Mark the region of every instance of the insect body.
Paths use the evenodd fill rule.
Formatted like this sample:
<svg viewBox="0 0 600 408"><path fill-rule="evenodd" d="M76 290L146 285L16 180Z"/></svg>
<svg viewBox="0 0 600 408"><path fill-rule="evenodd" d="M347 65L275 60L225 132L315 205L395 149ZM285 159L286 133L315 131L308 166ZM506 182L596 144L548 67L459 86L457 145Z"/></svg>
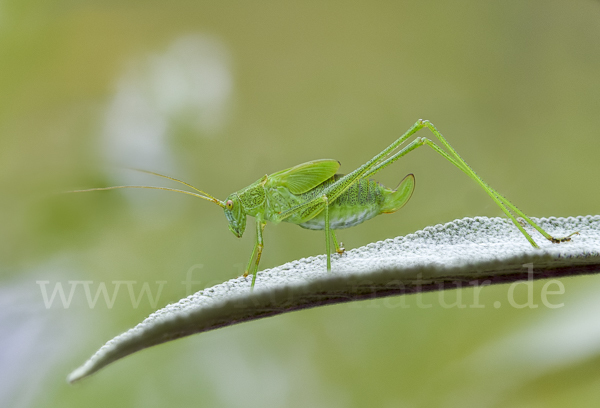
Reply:
<svg viewBox="0 0 600 408"><path fill-rule="evenodd" d="M247 187L230 195L225 201L225 215L229 222L229 228L238 238L244 234L247 214L256 218L257 226L257 240L246 273L252 269L252 260L256 255L256 261L252 270L254 283L263 246L262 233L267 221L277 224L282 221L293 223L307 229L320 230L329 230L338 253L343 253L343 247L339 246L333 230L351 227L359 224L382 213L394 212L403 206L411 196L415 185L414 176L410 174L404 178L396 190L390 190L374 180L364 178L358 179L335 200L328 205L328 212L294 211L298 206L315 199L319 205L323 195L344 177L336 172L341 164L336 160L318 160L305 163L264 177ZM330 269L330 262L328 257L328 269ZM290 214L287 217L281 214Z"/></svg>
<svg viewBox="0 0 600 408"><path fill-rule="evenodd" d="M320 160L305 163L285 171L265 176L248 187L229 196L226 201L225 213L233 233L241 237L246 214L275 223L282 221L281 214L315 197L320 197L326 189L337 182L343 175L335 173L340 164L334 160ZM329 224L331 229L342 229L357 225L382 213L392 213L399 209L408 201L414 189L414 176L410 173L399 185L398 190L392 190L371 179L359 179L336 200L329 205ZM282 220L308 229L319 230L325 229L325 220L323 211L313 217L307 217L297 212ZM311 183L303 186L290 185L286 182L289 177L304 177L315 168L329 170L312 178ZM233 210L239 206L238 212Z"/></svg>
<svg viewBox="0 0 600 408"><path fill-rule="evenodd" d="M256 220L256 241L244 275L253 274L251 287L254 286L264 244L262 234L268 220L272 223L289 222L308 229L325 230L327 259L327 270L331 271L331 252L330 245L331 239L338 254L345 250L338 243L334 230L352 227L383 213L393 213L405 205L412 195L415 185L414 175L410 174L403 179L394 191L369 178L405 155L421 146L427 145L480 185L483 189L511 220L534 248L539 247L518 220L526 222L538 231L547 239L554 243L569 241L574 233L562 238L555 238L546 232L510 202L484 182L467 164L449 144L433 124L425 120L418 120L411 128L393 143L362 166L347 175L336 174L341 164L335 160L315 160L265 176L243 189L231 194L223 202L181 180L151 172L145 172L181 183L197 192L193 192L162 187L144 186L119 186L77 191L88 191L124 188L146 188L180 192L208 200L224 208L230 231L240 238L245 231L247 215L253 216ZM417 137L403 148L397 150L421 128L428 128L442 145L444 149L425 137Z"/></svg>

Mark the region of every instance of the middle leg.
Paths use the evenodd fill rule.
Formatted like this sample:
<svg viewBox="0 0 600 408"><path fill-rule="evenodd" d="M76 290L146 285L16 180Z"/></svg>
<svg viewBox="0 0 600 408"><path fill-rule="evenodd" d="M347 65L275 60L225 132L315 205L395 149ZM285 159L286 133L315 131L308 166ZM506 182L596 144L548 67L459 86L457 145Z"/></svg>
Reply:
<svg viewBox="0 0 600 408"><path fill-rule="evenodd" d="M330 235L329 212L329 201L327 195L322 195L322 199L324 203L325 219L325 230L326 244L327 266L327 271L330 272L331 270L331 266Z"/></svg>
<svg viewBox="0 0 600 408"><path fill-rule="evenodd" d="M333 241L336 251L339 255L341 255L345 253L345 249L342 242L339 242L339 245L338 243L336 235L334 230L332 228L331 231L331 237Z"/></svg>

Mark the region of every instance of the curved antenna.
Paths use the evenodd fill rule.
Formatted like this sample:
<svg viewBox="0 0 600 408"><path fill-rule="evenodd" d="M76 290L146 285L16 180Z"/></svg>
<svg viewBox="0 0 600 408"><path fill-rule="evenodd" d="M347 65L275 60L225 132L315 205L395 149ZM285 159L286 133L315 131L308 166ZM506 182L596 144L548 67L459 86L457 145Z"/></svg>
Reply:
<svg viewBox="0 0 600 408"><path fill-rule="evenodd" d="M223 208L225 207L225 204L219 200L207 194L206 196L183 190L168 188L164 187L148 186L111 186L113 187L94 188L90 189L78 190L69 191L69 193L74 193L95 191L110 190L114 189L131 188L155 189L175 192L182 193L190 195L204 199L215 203ZM194 190L201 191L196 189Z"/></svg>
<svg viewBox="0 0 600 408"><path fill-rule="evenodd" d="M168 176L154 172L149 171L135 168L131 168L131 170L132 170L152 175L171 180L180 183L189 187L205 196L209 198L213 201L219 204L222 202L211 195L195 187L188 183L173 177Z"/></svg>

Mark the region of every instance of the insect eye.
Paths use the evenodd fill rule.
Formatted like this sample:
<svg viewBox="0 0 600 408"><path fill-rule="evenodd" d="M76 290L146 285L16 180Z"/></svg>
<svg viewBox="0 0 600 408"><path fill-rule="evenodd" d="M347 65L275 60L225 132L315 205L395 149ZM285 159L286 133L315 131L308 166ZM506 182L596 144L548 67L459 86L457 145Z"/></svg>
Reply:
<svg viewBox="0 0 600 408"><path fill-rule="evenodd" d="M232 200L228 200L226 203L226 205L227 209L231 210L233 206L233 202Z"/></svg>

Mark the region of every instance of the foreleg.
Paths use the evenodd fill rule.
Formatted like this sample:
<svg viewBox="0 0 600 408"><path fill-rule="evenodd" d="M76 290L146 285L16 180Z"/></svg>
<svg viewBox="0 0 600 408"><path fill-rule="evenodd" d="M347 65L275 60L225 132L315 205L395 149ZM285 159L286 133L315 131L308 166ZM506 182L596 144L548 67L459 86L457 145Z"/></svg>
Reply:
<svg viewBox="0 0 600 408"><path fill-rule="evenodd" d="M256 239L254 247L245 272L244 277L248 276L251 272L252 278L251 288L253 288L255 284L257 273L258 267L262 253L263 247L264 247L262 234L266 225L266 223L262 218L258 217L256 219ZM255 257L255 263L252 262Z"/></svg>

